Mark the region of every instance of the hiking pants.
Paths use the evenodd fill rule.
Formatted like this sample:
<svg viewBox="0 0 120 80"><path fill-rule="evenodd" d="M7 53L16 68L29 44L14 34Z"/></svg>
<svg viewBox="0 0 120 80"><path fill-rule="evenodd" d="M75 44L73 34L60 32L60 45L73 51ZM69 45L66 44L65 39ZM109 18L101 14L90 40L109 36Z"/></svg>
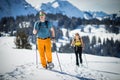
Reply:
<svg viewBox="0 0 120 80"><path fill-rule="evenodd" d="M50 38L44 39L42 39L38 38L37 41L38 49L40 56L40 60L43 67L45 68L47 64L48 63L52 62L52 53L51 46L51 42Z"/></svg>
<svg viewBox="0 0 120 80"><path fill-rule="evenodd" d="M81 64L82 64L82 47L76 46L74 48L76 59L76 65L79 65L79 59Z"/></svg>

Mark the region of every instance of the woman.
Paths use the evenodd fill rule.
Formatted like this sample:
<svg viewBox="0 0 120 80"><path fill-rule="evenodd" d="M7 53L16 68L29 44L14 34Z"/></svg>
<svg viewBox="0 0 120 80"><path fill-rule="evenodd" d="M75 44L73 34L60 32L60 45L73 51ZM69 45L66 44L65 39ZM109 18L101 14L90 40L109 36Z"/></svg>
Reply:
<svg viewBox="0 0 120 80"><path fill-rule="evenodd" d="M83 63L82 58L82 49L84 46L83 47L83 43L82 39L78 33L76 33L74 38L71 44L71 45L75 47L74 48L76 59L76 65L79 66L79 59L81 64L82 66L82 61Z"/></svg>

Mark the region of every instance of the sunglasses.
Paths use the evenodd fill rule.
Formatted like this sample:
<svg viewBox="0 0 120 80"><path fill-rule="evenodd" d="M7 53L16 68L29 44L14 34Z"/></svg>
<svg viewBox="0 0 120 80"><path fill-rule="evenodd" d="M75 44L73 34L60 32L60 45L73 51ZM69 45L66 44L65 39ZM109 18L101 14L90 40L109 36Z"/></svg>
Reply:
<svg viewBox="0 0 120 80"><path fill-rule="evenodd" d="M41 14L38 16L45 16L45 14Z"/></svg>

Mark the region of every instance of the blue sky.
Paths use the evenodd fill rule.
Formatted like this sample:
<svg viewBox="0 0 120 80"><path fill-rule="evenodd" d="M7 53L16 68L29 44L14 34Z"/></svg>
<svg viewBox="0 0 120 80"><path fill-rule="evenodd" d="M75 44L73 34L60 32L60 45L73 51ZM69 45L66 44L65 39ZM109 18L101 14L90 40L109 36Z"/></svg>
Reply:
<svg viewBox="0 0 120 80"><path fill-rule="evenodd" d="M109 14L115 13L119 13L120 14L119 10L120 12L120 0L68 0L68 1L78 8L83 11L103 11ZM39 4L49 2L50 1L54 1L52 0L25 0L34 6L35 7L37 7Z"/></svg>

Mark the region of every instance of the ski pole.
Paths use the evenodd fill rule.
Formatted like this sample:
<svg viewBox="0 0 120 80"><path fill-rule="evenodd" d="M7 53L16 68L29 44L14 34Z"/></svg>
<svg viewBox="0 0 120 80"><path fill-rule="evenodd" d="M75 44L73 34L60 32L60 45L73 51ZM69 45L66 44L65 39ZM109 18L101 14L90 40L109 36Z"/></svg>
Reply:
<svg viewBox="0 0 120 80"><path fill-rule="evenodd" d="M85 53L84 56L87 67L88 69L88 64Z"/></svg>
<svg viewBox="0 0 120 80"><path fill-rule="evenodd" d="M36 46L36 69L38 66L38 60L37 49L37 40L35 36Z"/></svg>
<svg viewBox="0 0 120 80"><path fill-rule="evenodd" d="M57 51L56 47L57 49L55 42L54 44L55 50L58 61L61 73L62 71L62 69L61 64L59 58Z"/></svg>
<svg viewBox="0 0 120 80"><path fill-rule="evenodd" d="M60 62L57 52L56 50L56 54L58 61L61 72L62 72L62 68Z"/></svg>

